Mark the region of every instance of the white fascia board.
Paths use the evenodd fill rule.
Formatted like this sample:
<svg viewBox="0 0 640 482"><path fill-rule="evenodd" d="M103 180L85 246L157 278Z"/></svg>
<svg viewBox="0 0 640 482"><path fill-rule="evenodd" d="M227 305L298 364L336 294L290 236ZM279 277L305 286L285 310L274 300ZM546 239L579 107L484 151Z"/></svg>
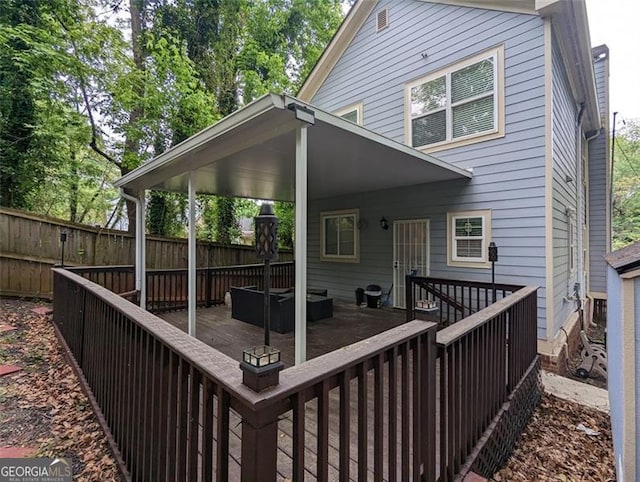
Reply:
<svg viewBox="0 0 640 482"><path fill-rule="evenodd" d="M597 95L588 21L586 7L584 0L578 0L570 2L554 2L547 11L554 21L554 31L557 36L561 51L576 101L585 103L586 117L585 131L598 130L601 126L601 118Z"/></svg>
<svg viewBox="0 0 640 482"><path fill-rule="evenodd" d="M117 180L114 184L115 187L123 187L145 175L172 162L176 158L205 144L213 139L230 131L265 112L274 108L285 109L283 96L272 93L268 93L252 102L212 125L204 129L144 164L133 170Z"/></svg>
<svg viewBox="0 0 640 482"><path fill-rule="evenodd" d="M472 8L476 8L526 14L536 14L534 0L420 0L429 3L435 3Z"/></svg>
<svg viewBox="0 0 640 482"><path fill-rule="evenodd" d="M467 169L458 167L406 145L393 140L372 131L364 127L330 113L321 110L294 97L285 95L284 102L286 106L295 103L303 106L314 111L317 120L330 124L382 145L403 153L420 159L434 165L453 172L463 177L470 179L473 177L473 173Z"/></svg>
<svg viewBox="0 0 640 482"><path fill-rule="evenodd" d="M351 42L377 4L379 0L358 0L351 8L347 15L300 88L295 96L306 101L310 101L317 92L344 53Z"/></svg>

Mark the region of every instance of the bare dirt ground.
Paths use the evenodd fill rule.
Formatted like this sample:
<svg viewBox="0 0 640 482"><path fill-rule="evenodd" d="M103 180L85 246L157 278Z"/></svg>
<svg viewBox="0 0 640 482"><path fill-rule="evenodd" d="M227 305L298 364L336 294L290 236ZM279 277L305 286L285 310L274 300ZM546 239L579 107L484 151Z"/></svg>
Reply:
<svg viewBox="0 0 640 482"><path fill-rule="evenodd" d="M0 323L15 326L17 330L0 334L0 365L19 365L22 371L0 378L0 447L28 447L36 450L35 457L63 457L72 460L74 479L97 481L121 481L120 474L87 398L81 389L78 380L65 358L52 328L50 317L33 313L31 309L43 304L7 299L0 299Z"/></svg>
<svg viewBox="0 0 640 482"><path fill-rule="evenodd" d="M76 480L120 481L121 478L101 430L75 375L65 359L51 325L50 317L35 314L29 310L40 305L36 303L0 298L0 324L8 324L18 327L16 331L0 334L0 364L14 364L24 367L22 372L0 378L0 447L19 446L36 448L38 457L67 457L71 459ZM498 481L591 481L603 482L615 480L610 423L608 415L546 394L507 464L491 480ZM577 429L580 424L598 433L590 436Z"/></svg>

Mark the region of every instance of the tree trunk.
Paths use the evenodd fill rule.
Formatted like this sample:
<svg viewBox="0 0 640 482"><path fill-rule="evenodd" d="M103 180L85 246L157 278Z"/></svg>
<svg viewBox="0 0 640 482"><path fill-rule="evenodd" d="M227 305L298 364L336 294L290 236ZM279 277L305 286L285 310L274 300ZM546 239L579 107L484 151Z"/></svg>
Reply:
<svg viewBox="0 0 640 482"><path fill-rule="evenodd" d="M143 13L145 5L145 0L129 0L131 27L132 49L134 63L137 69L144 71L145 69L143 52L141 39L143 31ZM132 134L136 125L143 116L143 109L141 104L138 105L132 109L129 116L127 134L125 141L123 157L121 168L121 176L125 175L138 165L136 161L132 166L131 159L138 159L140 146L140 142L136 135ZM136 223L135 204L126 199L127 214L128 218L128 233L135 233L136 227ZM137 197L138 193L125 189L126 194ZM138 96L141 101L144 96L143 90L139 88Z"/></svg>

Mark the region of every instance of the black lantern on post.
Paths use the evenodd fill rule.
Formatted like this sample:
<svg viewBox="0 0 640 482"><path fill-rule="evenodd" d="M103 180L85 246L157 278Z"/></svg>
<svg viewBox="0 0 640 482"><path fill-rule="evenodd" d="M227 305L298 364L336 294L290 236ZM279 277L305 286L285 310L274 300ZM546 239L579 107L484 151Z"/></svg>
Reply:
<svg viewBox="0 0 640 482"><path fill-rule="evenodd" d="M277 260L278 254L277 240L278 234L278 218L274 215L272 204L262 204L260 214L254 219L255 223L255 234L256 252L258 259L264 260L264 345L270 346L270 260Z"/></svg>
<svg viewBox="0 0 640 482"><path fill-rule="evenodd" d="M494 242L490 242L488 250L488 256L489 260L492 264L492 281L493 303L497 302L496 301L496 297L495 276L495 264L498 260L498 248Z"/></svg>
<svg viewBox="0 0 640 482"><path fill-rule="evenodd" d="M61 252L61 267L64 267L64 262L65 244L67 240L67 233L64 229L60 231Z"/></svg>

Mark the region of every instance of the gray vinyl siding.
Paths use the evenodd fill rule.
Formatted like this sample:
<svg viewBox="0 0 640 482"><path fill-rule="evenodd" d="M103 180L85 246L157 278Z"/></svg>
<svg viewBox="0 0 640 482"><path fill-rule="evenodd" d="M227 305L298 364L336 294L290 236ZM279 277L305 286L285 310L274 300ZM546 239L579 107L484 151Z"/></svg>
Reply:
<svg viewBox="0 0 640 482"><path fill-rule="evenodd" d="M607 197L608 183L607 170L609 147L609 138L607 130L609 110L608 101L608 58L595 62L594 66L598 98L603 128L600 134L589 142L589 279L589 287L590 291L606 292L606 264L604 257L610 248L607 244L607 233L609 229L607 225L608 212Z"/></svg>
<svg viewBox="0 0 640 482"><path fill-rule="evenodd" d="M492 239L499 246L500 260L496 265L497 281L541 286L539 293L539 338L546 338L545 241L545 132L544 33L543 21L536 16L406 0L384 0L379 3L311 101L314 105L332 111L356 102L364 102L364 126L400 142L404 142L404 87L406 83L491 48L504 44L505 60L505 137L439 151L432 155L463 168L473 168L473 180L426 185L309 202L309 284L328 287L332 296L354 301L354 289L371 283L380 284L388 291L393 277L393 232L379 229L378 222L383 215L390 221L404 219L430 219L431 275L461 279L490 280L491 270L446 266L446 216L448 211L492 209ZM360 264L320 262L319 257L319 220L321 211L357 208L369 226L360 233L361 247ZM375 32L375 13L384 6L389 8L390 27L379 33Z"/></svg>
<svg viewBox="0 0 640 482"><path fill-rule="evenodd" d="M640 276L633 279L634 287L634 301L635 305L634 309L635 329L635 378L636 376L635 385L635 429L636 436L637 438L640 428L640 382L638 377L640 377ZM636 443L636 471L640 466L640 445Z"/></svg>
<svg viewBox="0 0 640 482"><path fill-rule="evenodd" d="M625 404L624 393L624 381L625 375L623 367L624 346L623 331L621 326L623 313L622 295L623 291L623 282L614 268L606 267L608 287L607 312L607 356L608 374L607 378L610 403L610 413L614 454L616 464L623 451L624 445L624 408ZM636 369L636 376L640 373ZM640 328L636 324L636 329Z"/></svg>
<svg viewBox="0 0 640 482"><path fill-rule="evenodd" d="M552 47L552 134L553 166L553 254L554 312L554 334L575 310L575 303L566 299L573 294L573 287L578 278L578 254L577 232L581 223L577 206L577 188L581 188L582 182L578 179L577 160L576 124L578 109L572 95L569 83L554 36ZM568 239L569 233L569 219L567 208L574 209L574 236L576 252L574 270L570 272ZM567 182L568 177L571 181Z"/></svg>

